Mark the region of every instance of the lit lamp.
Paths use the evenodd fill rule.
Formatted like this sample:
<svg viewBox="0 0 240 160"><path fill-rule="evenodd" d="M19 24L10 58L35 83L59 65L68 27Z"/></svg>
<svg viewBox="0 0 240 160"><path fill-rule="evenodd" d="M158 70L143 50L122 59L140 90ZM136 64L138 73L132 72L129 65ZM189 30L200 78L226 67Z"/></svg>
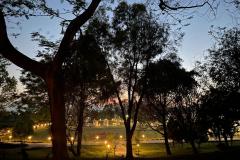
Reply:
<svg viewBox="0 0 240 160"><path fill-rule="evenodd" d="M11 133L11 131L9 130L7 130L7 133Z"/></svg>
<svg viewBox="0 0 240 160"><path fill-rule="evenodd" d="M73 142L74 141L74 137L72 137L69 139Z"/></svg>
<svg viewBox="0 0 240 160"><path fill-rule="evenodd" d="M48 138L48 139L50 142L52 138L51 137L50 135Z"/></svg>
<svg viewBox="0 0 240 160"><path fill-rule="evenodd" d="M9 138L10 141L12 138L11 134L8 138Z"/></svg>
<svg viewBox="0 0 240 160"><path fill-rule="evenodd" d="M99 136L96 136L96 140L100 139L99 138Z"/></svg>
<svg viewBox="0 0 240 160"><path fill-rule="evenodd" d="M104 144L107 145L107 141L105 139Z"/></svg>
<svg viewBox="0 0 240 160"><path fill-rule="evenodd" d="M145 138L145 135L143 133L142 138Z"/></svg>
<svg viewBox="0 0 240 160"><path fill-rule="evenodd" d="M140 145L138 143L137 145L137 154L139 157L139 151L140 153L139 149Z"/></svg>
<svg viewBox="0 0 240 160"><path fill-rule="evenodd" d="M31 141L32 137L33 136L28 136L28 140Z"/></svg>
<svg viewBox="0 0 240 160"><path fill-rule="evenodd" d="M111 147L109 143L108 145L106 140L105 142L106 148L106 159L108 159L108 155L110 151L110 147ZM107 145L106 146L106 144L107 144Z"/></svg>
<svg viewBox="0 0 240 160"><path fill-rule="evenodd" d="M124 136L120 135L119 138L122 139L123 137Z"/></svg>

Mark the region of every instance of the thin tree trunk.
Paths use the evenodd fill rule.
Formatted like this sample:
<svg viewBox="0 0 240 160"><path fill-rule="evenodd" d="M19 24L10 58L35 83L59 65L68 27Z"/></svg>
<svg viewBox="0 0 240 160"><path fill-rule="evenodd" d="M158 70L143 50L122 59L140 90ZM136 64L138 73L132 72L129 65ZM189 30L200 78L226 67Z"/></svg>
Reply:
<svg viewBox="0 0 240 160"><path fill-rule="evenodd" d="M197 149L194 141L192 140L190 140L190 144L192 147L192 149L194 154L198 154L198 150Z"/></svg>
<svg viewBox="0 0 240 160"><path fill-rule="evenodd" d="M227 148L229 146L227 138L227 135L225 134L222 136L224 137L224 141Z"/></svg>
<svg viewBox="0 0 240 160"><path fill-rule="evenodd" d="M218 127L217 132L217 133L219 144L221 144L221 138L220 129Z"/></svg>
<svg viewBox="0 0 240 160"><path fill-rule="evenodd" d="M52 72L47 75L48 76L46 80L48 90L50 106L51 115L51 119L52 125L51 124L52 140L52 152L53 156L52 159L55 160L67 160L69 159L67 151L66 131L65 114L64 92L64 86L63 79L61 75L62 74L57 74L53 72Z"/></svg>
<svg viewBox="0 0 240 160"><path fill-rule="evenodd" d="M163 125L164 136L165 146L165 147L167 155L171 155L171 152L168 140L168 131L166 123L166 107L165 103L166 105L166 100L164 100L163 113L163 118L162 116L163 120L163 123L162 121Z"/></svg>
<svg viewBox="0 0 240 160"><path fill-rule="evenodd" d="M77 142L77 156L79 156L80 158L81 154L82 138L83 127L84 121L84 116L83 118L84 114L84 110L85 106L83 105L84 106L80 106L80 111L78 117L79 115L79 118L77 130L78 135Z"/></svg>
<svg viewBox="0 0 240 160"><path fill-rule="evenodd" d="M222 140L221 142L221 137L219 133L218 135L218 140L221 145Z"/></svg>
<svg viewBox="0 0 240 160"><path fill-rule="evenodd" d="M165 115L164 116L163 121L163 125L164 135L165 147L167 155L171 155L170 144L169 146L168 137L168 133L166 124Z"/></svg>

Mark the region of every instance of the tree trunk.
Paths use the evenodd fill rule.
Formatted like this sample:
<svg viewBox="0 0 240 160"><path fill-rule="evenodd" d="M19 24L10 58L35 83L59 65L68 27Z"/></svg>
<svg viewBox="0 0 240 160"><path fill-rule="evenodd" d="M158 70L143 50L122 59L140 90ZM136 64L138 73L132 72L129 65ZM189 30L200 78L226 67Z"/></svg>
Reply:
<svg viewBox="0 0 240 160"><path fill-rule="evenodd" d="M80 158L81 154L82 138L83 127L84 121L84 116L83 118L84 114L84 107L85 109L84 103L82 107L81 105L80 108L78 120L77 135L78 133L77 137L78 135L77 142L77 156L79 156Z"/></svg>
<svg viewBox="0 0 240 160"><path fill-rule="evenodd" d="M167 155L171 155L171 152L168 140L168 133L166 124L165 119L164 117L163 127L164 133L164 137L165 147Z"/></svg>
<svg viewBox="0 0 240 160"><path fill-rule="evenodd" d="M223 138L224 136L224 141L227 148L229 146L227 138L227 136L224 132Z"/></svg>
<svg viewBox="0 0 240 160"><path fill-rule="evenodd" d="M64 87L63 78L60 73L56 75L56 72L49 72L47 76L46 81L48 90L50 106L51 115L51 119L52 125L51 124L52 142L52 152L53 156L52 159L55 160L60 160L62 159L67 160L69 159L67 151L66 131L65 114L64 92Z"/></svg>
<svg viewBox="0 0 240 160"><path fill-rule="evenodd" d="M132 143L132 133L130 133L130 128L129 131L127 128L126 130L126 160L131 160L135 159L133 158Z"/></svg>
<svg viewBox="0 0 240 160"><path fill-rule="evenodd" d="M221 140L221 135L219 133L217 137L218 137L218 141L220 145L222 141Z"/></svg>
<svg viewBox="0 0 240 160"><path fill-rule="evenodd" d="M217 131L217 135L219 143L220 145L221 143L221 138L220 129L218 127Z"/></svg>
<svg viewBox="0 0 240 160"><path fill-rule="evenodd" d="M190 144L192 147L192 149L194 154L198 154L198 150L197 149L194 141L192 140L190 140Z"/></svg>
<svg viewBox="0 0 240 160"><path fill-rule="evenodd" d="M168 132L166 122L166 109L167 108L163 107L163 113L164 111L163 116L163 123L162 121L163 125L164 136L165 146L165 147L167 155L171 155L171 152L168 140Z"/></svg>

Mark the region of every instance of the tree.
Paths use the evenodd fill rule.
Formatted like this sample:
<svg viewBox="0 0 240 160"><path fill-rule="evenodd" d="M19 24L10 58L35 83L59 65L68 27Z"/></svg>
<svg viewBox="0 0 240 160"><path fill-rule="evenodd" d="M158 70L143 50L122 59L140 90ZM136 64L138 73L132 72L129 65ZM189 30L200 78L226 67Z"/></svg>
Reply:
<svg viewBox="0 0 240 160"><path fill-rule="evenodd" d="M7 71L7 66L11 64L1 56L0 57L0 118L0 129L9 127L13 127L15 119L15 116L10 112L6 110L7 108L11 107L12 103L16 98L16 86L17 82L15 78L14 77L10 77L8 72Z"/></svg>
<svg viewBox="0 0 240 160"><path fill-rule="evenodd" d="M15 78L14 77L10 77L6 67L10 65L7 60L0 56L0 112L4 111L6 106L7 107L11 105L11 103L10 102L15 99L13 98L16 97L16 86L17 82Z"/></svg>
<svg viewBox="0 0 240 160"><path fill-rule="evenodd" d="M201 113L201 109L198 92L197 94L196 89L197 88L193 88L192 90L187 91L187 94L177 95L175 103L175 107L171 108L168 124L169 133L169 137L178 142L182 143L183 139L184 141L189 143L192 147L193 153L197 154L198 152L197 147L196 149L196 144L197 142L200 146L200 143L205 142L208 140L207 133L208 127L206 121Z"/></svg>
<svg viewBox="0 0 240 160"><path fill-rule="evenodd" d="M236 127L240 124L238 124L239 117L236 115L239 114L239 106L237 102L239 97L240 83L239 84L240 76L240 56L239 52L240 46L240 32L238 28L227 29L225 28L220 28L216 31L209 31L215 39L216 43L213 47L208 50L209 54L206 58L206 62L202 66L203 74L207 75L210 82L209 89L203 97L202 100L203 106L202 111L208 121L209 126L214 134L218 139L221 144L221 137L223 137L225 141L226 146L228 146L228 142L227 137L232 138L236 131Z"/></svg>
<svg viewBox="0 0 240 160"><path fill-rule="evenodd" d="M225 145L228 146L228 138L232 139L237 130L238 125L239 127L239 122L240 116L239 118L240 107L238 101L240 97L240 93L236 92L226 92L228 91L212 88L202 97L202 102L201 113L208 125L208 126L211 130L210 134L212 134L217 138L218 138L219 143L221 143L221 137L223 137L225 142Z"/></svg>
<svg viewBox="0 0 240 160"><path fill-rule="evenodd" d="M124 122L126 137L126 159L133 159L132 146L132 137L136 127L140 107L142 104L143 97L146 89L146 79L148 72L149 63L158 55L162 53L166 44L168 41L168 27L160 24L156 21L154 19L143 4L137 4L129 5L125 2L123 2L118 5L114 11L114 15L112 23L112 43L113 48L111 52L116 53L111 55L108 61L110 73L112 74L112 83L117 85L115 87L115 92L121 111L121 116ZM139 82L143 81L143 83Z"/></svg>
<svg viewBox="0 0 240 160"><path fill-rule="evenodd" d="M240 88L240 34L240 30L237 28L233 28L231 29L221 29L220 28L218 32L210 32L215 38L217 43L210 49L208 50L209 54L206 59L207 61L205 64L206 70L210 77L216 85L217 88L223 88L223 89L228 91L233 90L238 91Z"/></svg>
<svg viewBox="0 0 240 160"><path fill-rule="evenodd" d="M22 105L27 105L29 111L31 111L32 116L33 120L35 123L42 122L49 122L50 120L49 102L47 93L47 89L45 84L43 80L40 78L31 73L26 71L22 71L22 76L21 74L20 80L25 87L25 89L23 93L21 93L21 99L19 103L19 105L24 106Z"/></svg>
<svg viewBox="0 0 240 160"><path fill-rule="evenodd" d="M66 85L66 91L65 96L67 100L66 100L69 122L68 126L70 127L77 126L75 130L74 136L77 140L77 148L75 153L73 144L71 150L75 155L80 156L83 127L87 109L88 109L93 105L100 103L100 101L106 98L102 96L102 89L109 80L108 72L107 74L106 70L106 66L105 61L103 56L100 52L101 52L96 41L93 36L88 33L84 33L84 36L81 36L79 40L75 42L77 47L72 48L72 52L74 52L73 56L67 59L64 66L65 79Z"/></svg>
<svg viewBox="0 0 240 160"><path fill-rule="evenodd" d="M170 156L171 152L168 141L168 133L167 124L169 116L169 108L171 108L175 100L175 96L177 93L179 88L183 88L187 90L191 89L196 83L194 77L192 77L196 74L192 71L189 72L182 68L178 60L170 59L162 59L149 65L149 73L147 79L147 87L145 96L145 100L146 106L142 109L144 122L148 124L148 126L162 135L163 135L165 142L166 153Z"/></svg>
<svg viewBox="0 0 240 160"><path fill-rule="evenodd" d="M79 30L79 29L93 14L99 4L101 0L93 0L92 2L86 10L77 16L69 23L62 39L58 50L52 61L48 63L44 63L38 62L29 58L15 48L13 46L9 40L8 37L6 25L4 17L10 15L15 16L19 16L24 15L27 19L29 14L28 10L34 9L40 6L43 12L52 15L56 15L55 12L46 7L45 1L41 1L35 3L31 1L26 0L21 2L3 1L0 7L0 43L1 45L0 49L0 53L5 57L14 63L18 66L31 72L43 78L46 84L49 97L50 105L51 117L52 125L51 129L53 138L52 137L53 151L53 159L59 160L60 159L68 159L66 139L65 111L64 98L64 91L62 86L64 85L63 77L62 72L62 65L65 58L71 54L67 51L70 49L72 41L75 35ZM76 7L80 8L77 3L72 3ZM21 8L20 11L16 9Z"/></svg>

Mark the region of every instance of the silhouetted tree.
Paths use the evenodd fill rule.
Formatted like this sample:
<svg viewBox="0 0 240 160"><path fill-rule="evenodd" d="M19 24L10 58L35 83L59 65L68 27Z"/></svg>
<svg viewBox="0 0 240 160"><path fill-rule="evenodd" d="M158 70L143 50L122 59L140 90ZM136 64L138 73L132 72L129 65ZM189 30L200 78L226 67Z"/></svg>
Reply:
<svg viewBox="0 0 240 160"><path fill-rule="evenodd" d="M191 89L195 84L194 76L194 72L187 72L185 69L181 68L181 64L177 60L171 59L170 60L166 59L162 59L149 65L149 73L147 79L146 96L145 94L146 106L142 110L142 116L145 122L147 122L148 126L162 135L163 135L165 142L165 146L167 154L170 155L171 153L168 141L168 133L167 124L169 116L168 110L172 107L175 100L175 96L178 92L178 88L183 88L187 90Z"/></svg>
<svg viewBox="0 0 240 160"><path fill-rule="evenodd" d="M73 56L67 59L63 69L65 74L66 89L66 96L67 112L69 112L68 121L69 122L68 127L75 125L77 126L75 132L75 138L77 138L77 146L76 155L80 156L81 144L82 135L84 122L86 115L86 111L90 107L99 103L106 98L102 96L102 89L109 80L108 72L106 72L106 68L105 59L101 53L97 43L93 36L88 34L86 34L79 39L79 40L75 42L76 47L71 50L74 52ZM74 153L74 146L72 146L72 152Z"/></svg>
<svg viewBox="0 0 240 160"><path fill-rule="evenodd" d="M208 76L209 85L209 89L203 97L202 100L203 105L202 109L203 114L205 114L207 120L213 133L219 140L221 143L221 137L223 137L227 146L228 146L227 136L228 137L232 138L236 131L236 127L240 124L238 124L239 117L237 116L239 113L239 105L237 102L239 98L240 84L240 53L239 55L240 47L240 32L238 28L227 29L225 28L220 28L216 31L209 31L215 39L216 43L212 48L208 50L210 54L206 57L206 61L202 68L203 74Z"/></svg>
<svg viewBox="0 0 240 160"><path fill-rule="evenodd" d="M9 66L11 64L7 62L8 61L1 56L0 57L0 129L9 127L13 127L15 119L15 118L14 114L13 114L7 110L6 109L11 107L12 106L14 101L17 99L16 86L17 82L15 78L14 77L10 77L8 72L7 70L7 66Z"/></svg>
<svg viewBox="0 0 240 160"><path fill-rule="evenodd" d="M27 105L29 111L31 111L33 120L35 123L42 122L49 122L50 120L49 102L47 93L47 89L45 84L43 80L37 76L31 73L26 71L22 71L22 76L21 74L20 81L21 81L25 88L23 92L22 94L21 92L21 98L18 104L22 106Z"/></svg>
<svg viewBox="0 0 240 160"><path fill-rule="evenodd" d="M158 55L162 53L166 44L168 40L168 30L167 26L161 25L151 17L151 15L143 4L137 4L129 5L125 2L123 2L118 5L114 11L114 15L112 23L112 37L113 47L112 51L113 53L108 63L111 62L110 68L112 76L112 80L115 84L120 81L120 85L115 91L121 111L121 115L124 122L125 129L126 133L126 159L133 159L132 146L132 137L135 130L137 124L138 114L142 101L145 91L146 87L145 83L140 83L140 79L145 82L148 71L149 63ZM122 95L126 91L126 96Z"/></svg>
<svg viewBox="0 0 240 160"><path fill-rule="evenodd" d="M93 0L87 9L80 13L78 10L82 9L82 5L73 1L69 1L73 7L76 17L72 21L68 23L67 27L58 49L52 61L48 63L44 63L38 62L29 58L23 54L15 48L13 46L9 40L5 21L5 17L12 16L18 17L19 16L24 16L28 19L30 15L36 15L35 8L41 13L52 16L59 16L59 13L48 7L47 6L45 0L39 1L33 1L25 0L20 2L10 1L3 1L0 6L0 41L1 45L0 49L0 53L5 57L20 67L33 73L43 78L46 83L49 97L52 126L52 132L53 140L52 138L53 150L53 159L59 160L60 159L68 159L66 139L65 111L64 98L64 84L62 70L62 66L63 62L66 57L71 55L68 50L70 50L71 44L76 34L81 26L92 16L95 11L101 0Z"/></svg>
<svg viewBox="0 0 240 160"><path fill-rule="evenodd" d="M187 94L183 95L178 95L175 102L175 107L172 108L170 114L168 125L169 133L169 137L179 142L182 142L183 140L191 145L193 150L193 153L198 153L197 146L196 148L196 144L197 142L200 146L200 143L205 142L208 140L207 133L208 127L206 124L207 121L205 120L200 111L200 104L199 97L200 97L194 88L191 90L189 90Z"/></svg>
<svg viewBox="0 0 240 160"><path fill-rule="evenodd" d="M214 83L216 83L216 87L218 88L222 88L227 91L231 91L233 90L238 91L240 88L240 34L240 30L237 28L234 28L230 29L220 29L216 32L211 32L213 36L216 40L216 44L210 49L207 51L209 51L209 55L207 57L207 61L205 65L207 72Z"/></svg>
<svg viewBox="0 0 240 160"><path fill-rule="evenodd" d="M202 102L201 113L207 123L209 128L210 128L213 135L218 138L220 144L221 142L221 137L223 137L225 142L225 145L228 146L228 138L232 139L237 130L238 125L239 127L239 122L240 116L239 118L240 106L238 102L238 101L240 97L240 93L236 92L229 92L222 90L212 88L207 94L202 97Z"/></svg>
<svg viewBox="0 0 240 160"><path fill-rule="evenodd" d="M16 86L17 82L15 78L14 77L10 77L8 72L7 70L7 66L11 65L10 64L8 61L1 56L0 57L0 112L3 111L5 111L6 107L12 106L11 105L11 104L16 96Z"/></svg>

